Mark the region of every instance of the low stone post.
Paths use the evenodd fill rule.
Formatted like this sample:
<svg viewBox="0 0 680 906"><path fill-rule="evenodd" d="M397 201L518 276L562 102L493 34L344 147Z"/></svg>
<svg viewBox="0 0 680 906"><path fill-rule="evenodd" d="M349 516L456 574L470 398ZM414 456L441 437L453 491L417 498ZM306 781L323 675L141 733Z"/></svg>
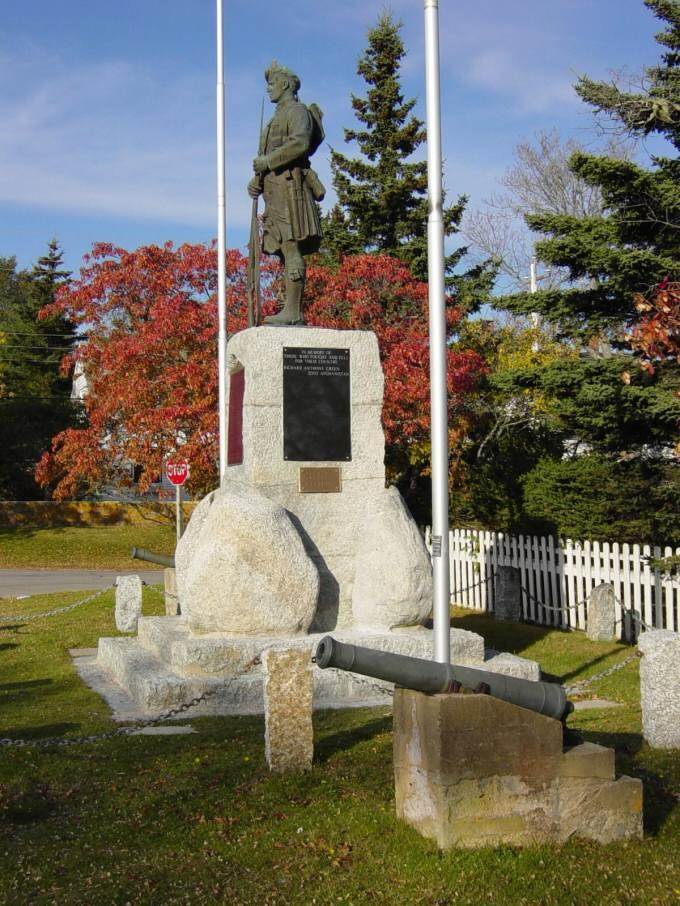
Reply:
<svg viewBox="0 0 680 906"><path fill-rule="evenodd" d="M495 579L494 606L494 618L498 620L518 622L522 621L521 584L521 574L519 569L511 566L498 566Z"/></svg>
<svg viewBox="0 0 680 906"><path fill-rule="evenodd" d="M142 579L137 575L129 575L125 576L118 576L116 580L115 605L115 621L117 629L122 632L136 632L138 620L142 613Z"/></svg>
<svg viewBox="0 0 680 906"><path fill-rule="evenodd" d="M667 630L650 630L642 632L638 640L638 649L643 656L640 665L640 678L643 736L651 747L680 749L680 634Z"/></svg>
<svg viewBox="0 0 680 906"><path fill-rule="evenodd" d="M588 598L587 607L587 637L593 641L613 641L617 639L616 631L615 594L613 585L605 583L595 587Z"/></svg>
<svg viewBox="0 0 680 906"><path fill-rule="evenodd" d="M180 609L176 583L176 573L174 568L164 568L164 575L165 611L167 616L176 616L181 613Z"/></svg>
<svg viewBox="0 0 680 906"><path fill-rule="evenodd" d="M290 771L303 771L311 768L313 756L313 736L312 713L313 688L312 665L309 650L297 648L269 648L262 653L262 660L264 671L265 755L270 770L279 772Z"/></svg>

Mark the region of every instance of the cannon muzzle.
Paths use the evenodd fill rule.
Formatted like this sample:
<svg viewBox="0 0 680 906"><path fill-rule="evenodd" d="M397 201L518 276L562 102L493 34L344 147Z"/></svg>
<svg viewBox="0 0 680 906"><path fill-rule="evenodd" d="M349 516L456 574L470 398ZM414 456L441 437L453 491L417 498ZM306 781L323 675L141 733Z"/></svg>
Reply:
<svg viewBox="0 0 680 906"><path fill-rule="evenodd" d="M133 547L131 554L132 558L154 563L169 568L175 568L175 562L174 557L170 557L155 553L142 548Z"/></svg>
<svg viewBox="0 0 680 906"><path fill-rule="evenodd" d="M327 635L317 644L316 663L321 668L331 667L390 682L402 687L432 694L452 692L457 684L472 690L482 687L494 697L558 720L563 720L573 709L562 686L557 684L520 679L475 668L445 664L367 648L340 642Z"/></svg>

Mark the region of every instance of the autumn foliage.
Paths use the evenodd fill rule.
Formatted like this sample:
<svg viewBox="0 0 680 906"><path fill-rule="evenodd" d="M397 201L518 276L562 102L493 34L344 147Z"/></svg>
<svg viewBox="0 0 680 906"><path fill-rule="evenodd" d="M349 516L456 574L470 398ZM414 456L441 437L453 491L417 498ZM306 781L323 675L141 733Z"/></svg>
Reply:
<svg viewBox="0 0 680 906"><path fill-rule="evenodd" d="M331 328L371 330L377 334L385 380L385 393L382 419L386 437L388 469L394 481L408 468L427 473L430 454L429 353L428 326L428 292L426 284L415 279L406 265L389 255L358 255L345 257L336 272L320 266L310 268L308 284L309 303L306 309L306 319L309 324ZM470 417L467 396L475 387L481 374L487 370L484 361L476 352L448 350L448 374L450 445L454 458L460 435L468 430ZM450 299L447 311L448 330L453 333L462 315Z"/></svg>
<svg viewBox="0 0 680 906"><path fill-rule="evenodd" d="M135 463L142 490L159 476L164 457L178 448L191 465L190 488L197 494L217 484L217 358L216 251L212 246L184 245L176 249L169 242L162 247L148 246L129 252L104 243L95 245L75 282L59 294L48 314L60 313L79 325L87 337L76 353L87 376L89 391L85 401L87 424L59 433L37 467L37 479L59 499L70 498L110 483L125 484L128 463ZM311 325L347 329L372 329L377 334L386 378L384 421L388 449L397 450L412 464L424 469L428 458L429 400L427 320L427 289L402 263L387 256L358 255L346 258L336 272L316 265L309 268L305 319ZM484 363L476 353L449 353L449 382L453 431L465 414L465 394L472 390ZM228 252L228 333L246 328L246 259L237 251ZM274 310L279 287L277 267L263 260L264 311ZM459 313L450 305L448 318L453 330Z"/></svg>
<svg viewBox="0 0 680 906"><path fill-rule="evenodd" d="M639 319L634 328L631 339L633 347L640 354L646 370L653 371L655 364L668 360L680 361L680 283L664 280L648 297L640 294L635 296L635 306L639 314Z"/></svg>

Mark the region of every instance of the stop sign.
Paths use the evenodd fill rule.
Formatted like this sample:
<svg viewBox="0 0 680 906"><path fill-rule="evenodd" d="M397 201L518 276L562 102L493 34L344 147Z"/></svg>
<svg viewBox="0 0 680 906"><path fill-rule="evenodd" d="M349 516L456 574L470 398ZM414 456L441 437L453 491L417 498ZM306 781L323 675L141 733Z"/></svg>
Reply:
<svg viewBox="0 0 680 906"><path fill-rule="evenodd" d="M186 482L189 472L189 463L185 460L176 460L166 462L166 474L169 480L173 485L180 486Z"/></svg>

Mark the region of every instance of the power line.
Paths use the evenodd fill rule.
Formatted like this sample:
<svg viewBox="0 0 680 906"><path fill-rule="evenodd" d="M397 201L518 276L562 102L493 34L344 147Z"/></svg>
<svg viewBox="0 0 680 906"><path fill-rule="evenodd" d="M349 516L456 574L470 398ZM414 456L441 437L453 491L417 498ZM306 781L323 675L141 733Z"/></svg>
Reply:
<svg viewBox="0 0 680 906"><path fill-rule="evenodd" d="M36 334L47 337L49 336L54 337L65 337L65 333L51 332L44 332L37 329L34 331L19 331L7 330L3 328L0 328L0 334L4 335L21 336L36 336ZM88 339L88 335L76 335L73 339L74 342L83 342Z"/></svg>
<svg viewBox="0 0 680 906"><path fill-rule="evenodd" d="M81 400L65 396L62 397L53 395L54 396L28 395L19 395L17 396L0 398L0 404L10 404L14 402L25 401L57 401L66 403L66 402L74 404L84 402Z"/></svg>
<svg viewBox="0 0 680 906"><path fill-rule="evenodd" d="M8 344L3 344L0 339L0 351L7 349L34 350L55 351L68 351L73 347L67 346L50 346L34 345Z"/></svg>

